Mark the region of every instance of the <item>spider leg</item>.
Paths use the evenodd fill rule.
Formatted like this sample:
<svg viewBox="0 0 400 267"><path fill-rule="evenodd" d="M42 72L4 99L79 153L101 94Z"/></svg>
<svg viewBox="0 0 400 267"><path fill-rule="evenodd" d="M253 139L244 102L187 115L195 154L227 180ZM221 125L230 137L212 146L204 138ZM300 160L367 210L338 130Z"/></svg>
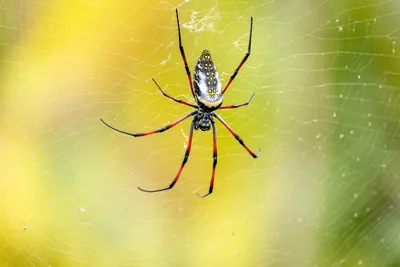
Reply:
<svg viewBox="0 0 400 267"><path fill-rule="evenodd" d="M227 106L222 106L218 109L230 109L237 108L248 105L252 99L255 94L255 92L253 92L253 93L248 101L244 103L240 104L231 105Z"/></svg>
<svg viewBox="0 0 400 267"><path fill-rule="evenodd" d="M100 119L105 125L114 130L118 132L132 136L137 137L145 136L157 133L163 132L173 127L186 119L191 116L195 115L197 112L197 110L196 110L184 116L176 121L165 126L160 128L153 131L141 133L131 133L120 130L112 126L107 123L101 118Z"/></svg>
<svg viewBox="0 0 400 267"><path fill-rule="evenodd" d="M176 176L172 182L169 186L164 188L153 190L148 190L138 187L138 189L144 192L148 192L150 193L154 192L158 192L167 190L172 189L178 180L183 169L188 159L190 152L192 143L193 131L194 127L193 120L190 127L190 130L188 143L181 166Z"/></svg>
<svg viewBox="0 0 400 267"><path fill-rule="evenodd" d="M212 173L209 190L207 194L201 195L198 192L197 195L201 198L203 198L211 194L213 190L214 183L215 171L217 163L217 147L216 130L215 123L216 122L212 121L213 135L213 164Z"/></svg>
<svg viewBox="0 0 400 267"><path fill-rule="evenodd" d="M211 114L218 119L229 131L237 140L248 152L253 158L257 158L259 157L261 153L261 149L259 147L258 152L257 154L256 154L245 145L243 141L240 137L240 136L236 134L233 130L218 114L214 113Z"/></svg>
<svg viewBox="0 0 400 267"><path fill-rule="evenodd" d="M248 50L246 54L239 65L230 78L229 82L228 83L225 87L222 92L222 94L224 94L226 90L227 90L231 83L234 79L238 73L240 69L245 62L249 56L251 51L251 47L252 33L253 19L251 16L250 32L248 48Z"/></svg>
<svg viewBox="0 0 400 267"><path fill-rule="evenodd" d="M189 68L187 62L184 50L181 39L180 24L179 22L178 9L176 9L176 14L178 30L179 43L179 47L182 58L184 62L186 73L187 74L191 90L193 96L196 100L196 95L195 97L193 86L192 79Z"/></svg>
<svg viewBox="0 0 400 267"><path fill-rule="evenodd" d="M181 104L183 104L194 108L198 108L197 106L189 103L182 100L177 99L171 96L164 92L160 86L158 84L154 78L152 78L153 81L164 96L172 100Z"/></svg>

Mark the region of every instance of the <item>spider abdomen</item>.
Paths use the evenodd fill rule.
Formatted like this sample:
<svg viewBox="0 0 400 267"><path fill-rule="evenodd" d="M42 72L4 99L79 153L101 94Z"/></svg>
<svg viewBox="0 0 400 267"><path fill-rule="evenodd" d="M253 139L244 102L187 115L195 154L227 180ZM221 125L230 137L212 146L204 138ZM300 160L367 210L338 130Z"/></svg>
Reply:
<svg viewBox="0 0 400 267"><path fill-rule="evenodd" d="M221 106L223 98L221 84L218 73L215 66L214 62L212 60L210 52L206 48L200 56L195 66L194 73L193 85L197 100L199 106L207 110L213 110L217 109Z"/></svg>
<svg viewBox="0 0 400 267"><path fill-rule="evenodd" d="M200 111L194 116L193 123L195 130L197 130L199 129L203 131L207 131L210 130L212 123L214 123L212 116L209 112L200 112Z"/></svg>

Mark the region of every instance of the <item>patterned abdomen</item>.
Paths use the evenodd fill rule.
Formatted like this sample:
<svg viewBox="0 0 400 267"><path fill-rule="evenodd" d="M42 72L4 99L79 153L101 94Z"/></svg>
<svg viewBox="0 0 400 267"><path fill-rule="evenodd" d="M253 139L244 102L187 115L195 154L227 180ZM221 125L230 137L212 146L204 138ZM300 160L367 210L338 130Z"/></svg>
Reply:
<svg viewBox="0 0 400 267"><path fill-rule="evenodd" d="M221 85L218 73L212 60L210 52L206 48L202 53L195 66L194 73L193 83L194 89L199 105L204 108L213 110L219 107L222 103L223 98Z"/></svg>

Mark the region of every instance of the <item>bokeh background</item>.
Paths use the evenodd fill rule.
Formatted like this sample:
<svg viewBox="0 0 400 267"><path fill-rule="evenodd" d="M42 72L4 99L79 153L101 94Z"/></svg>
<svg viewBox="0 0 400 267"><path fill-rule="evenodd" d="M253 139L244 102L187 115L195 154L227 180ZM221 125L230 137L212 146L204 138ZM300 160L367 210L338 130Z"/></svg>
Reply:
<svg viewBox="0 0 400 267"><path fill-rule="evenodd" d="M400 6L398 1L363 0L251 1L156 1L106 0L102 1L2 0L0 7L0 266L342 266L391 267L400 266L400 47ZM252 159L222 125L217 123L219 156L214 193L205 199L198 198L196 192L205 193L208 189L212 163L212 133L195 131L191 155L179 181L172 191L147 194L137 190L136 186L151 189L169 186L180 165L188 138L189 120L162 134L138 138L119 134L100 124L100 116L115 127L134 132L153 130L177 119L191 110L163 97L150 79L154 77L169 94L193 102L178 47L175 11L179 7L183 42L191 71L203 49L209 48L224 85L246 52L248 40L250 17L254 17L252 54L225 95L224 104L242 103L256 92L250 106L219 112L252 149L262 148L260 159Z"/></svg>

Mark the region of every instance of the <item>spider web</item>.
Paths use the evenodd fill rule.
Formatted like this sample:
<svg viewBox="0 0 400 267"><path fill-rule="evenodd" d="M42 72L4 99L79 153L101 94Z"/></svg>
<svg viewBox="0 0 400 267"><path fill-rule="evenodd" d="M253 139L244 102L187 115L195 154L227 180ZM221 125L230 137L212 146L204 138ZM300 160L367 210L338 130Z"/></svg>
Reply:
<svg viewBox="0 0 400 267"><path fill-rule="evenodd" d="M389 266L400 266L399 233L400 173L400 94L399 1L326 0L322 1L156 1L146 3L127 1L22 1L2 0L0 5L0 144L2 155L0 162L0 266ZM163 133L140 138L118 134L101 124L100 117L117 128L132 132L151 131L177 119L189 112L190 108L175 103L162 96L152 81L152 76L168 94L194 104L178 47L175 10L179 8L183 44L191 71L202 49L209 48L224 86L247 51L250 17L254 18L253 39L251 55L224 96L224 105L246 102L253 92L257 93L248 107L217 111L254 151L262 149L261 158L253 160L223 126L217 122L218 156L214 194L200 200L195 193L207 193L212 165L212 132L195 131L191 155L180 179L172 191L150 194L139 192L136 187L154 189L168 186L179 169L188 140L189 120Z"/></svg>

